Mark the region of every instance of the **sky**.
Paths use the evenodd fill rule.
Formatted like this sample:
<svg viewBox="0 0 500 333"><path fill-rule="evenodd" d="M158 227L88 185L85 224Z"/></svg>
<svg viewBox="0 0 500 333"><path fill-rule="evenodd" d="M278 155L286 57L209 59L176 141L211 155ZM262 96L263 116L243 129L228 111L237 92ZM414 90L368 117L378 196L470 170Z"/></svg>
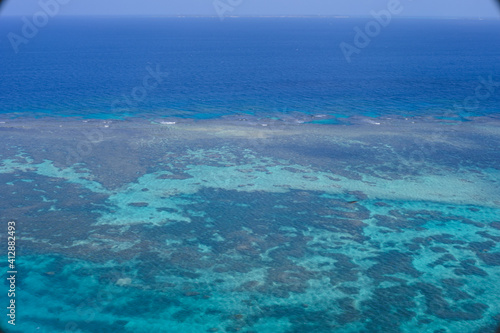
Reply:
<svg viewBox="0 0 500 333"><path fill-rule="evenodd" d="M8 0L0 1L4 3L0 10L0 15L30 16L40 11L44 3L55 3L59 6L58 15L147 15L156 16L189 15L218 16L218 11L224 11L224 15L246 16L275 15L294 16L298 15L361 16L369 16L371 11L379 11L386 8L391 1L399 1L404 9L400 16L423 17L459 17L482 18L500 18L500 8L496 0L139 0Z"/></svg>

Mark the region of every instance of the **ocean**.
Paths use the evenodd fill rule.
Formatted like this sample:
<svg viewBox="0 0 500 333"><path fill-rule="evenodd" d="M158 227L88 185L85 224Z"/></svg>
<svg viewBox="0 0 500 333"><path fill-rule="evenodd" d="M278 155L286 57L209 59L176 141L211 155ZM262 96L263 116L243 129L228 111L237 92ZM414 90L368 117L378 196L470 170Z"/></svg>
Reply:
<svg viewBox="0 0 500 333"><path fill-rule="evenodd" d="M239 113L265 116L272 112L322 113L336 117L359 115L371 116L390 115L414 116L441 115L447 111L466 116L472 115L495 114L499 94L467 109L454 107L474 92L480 77L494 76L500 71L498 57L500 37L497 33L500 23L496 20L394 20L358 54L353 54L351 63L347 62L339 46L343 42L353 45L355 27L363 27L371 19L295 18L227 18L222 22L217 18L150 18L146 19L86 18L55 18L25 44L19 44L16 52L6 36L9 31L22 36L23 22L18 18L3 19L0 23L3 38L0 44L2 59L0 113L5 114L68 116L96 118L111 118L127 116L144 116L194 118L217 117ZM159 85L145 92L132 90L142 86L148 67L164 74ZM125 97L130 103L114 103Z"/></svg>
<svg viewBox="0 0 500 333"><path fill-rule="evenodd" d="M500 321L500 149L500 37L498 20L395 19L375 32L364 29L374 18L169 18L55 17L36 29L18 17L0 17L0 219L5 250L0 301L5 313L0 328L7 332L150 332L253 332L264 333L319 332L493 332ZM341 46L348 44L357 50L347 56Z"/></svg>

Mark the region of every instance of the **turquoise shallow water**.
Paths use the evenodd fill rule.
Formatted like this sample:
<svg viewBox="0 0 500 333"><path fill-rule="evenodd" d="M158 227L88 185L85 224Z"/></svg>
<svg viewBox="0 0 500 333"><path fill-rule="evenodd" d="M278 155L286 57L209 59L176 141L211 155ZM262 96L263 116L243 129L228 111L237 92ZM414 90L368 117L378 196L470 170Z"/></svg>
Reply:
<svg viewBox="0 0 500 333"><path fill-rule="evenodd" d="M14 219L17 223L17 326L9 332L365 332L492 332L497 322L500 269L500 200L498 158L499 125L493 120L447 123L425 120L419 121L379 119L380 125L363 121L351 126L303 124L293 123L285 127L240 121L212 121L165 124L135 121L85 121L12 120L0 125L3 136L0 170L3 220Z"/></svg>

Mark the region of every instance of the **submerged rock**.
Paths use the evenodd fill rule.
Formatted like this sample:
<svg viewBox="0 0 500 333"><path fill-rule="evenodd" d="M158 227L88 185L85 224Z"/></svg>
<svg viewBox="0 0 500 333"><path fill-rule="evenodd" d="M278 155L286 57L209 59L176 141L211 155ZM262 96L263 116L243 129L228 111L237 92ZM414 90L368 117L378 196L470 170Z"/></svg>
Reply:
<svg viewBox="0 0 500 333"><path fill-rule="evenodd" d="M130 278L121 278L117 280L115 284L119 286L126 286L131 284L132 283L132 279Z"/></svg>

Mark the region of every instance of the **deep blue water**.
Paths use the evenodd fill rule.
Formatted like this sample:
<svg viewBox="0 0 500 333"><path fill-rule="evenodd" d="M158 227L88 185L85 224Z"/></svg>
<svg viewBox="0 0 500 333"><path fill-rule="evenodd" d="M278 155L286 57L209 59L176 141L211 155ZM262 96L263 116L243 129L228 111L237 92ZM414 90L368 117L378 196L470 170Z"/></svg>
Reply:
<svg viewBox="0 0 500 333"><path fill-rule="evenodd" d="M363 27L371 19L241 18L221 21L217 18L129 18L125 19L97 18L59 18L55 17L15 53L7 37L9 31L21 35L22 22L20 18L3 18L0 22L0 51L2 65L0 69L0 112L4 114L19 113L23 115L44 114L103 118L130 115L150 117L173 116L204 118L243 112L264 116L273 112L294 111L348 116L357 115L374 116L392 114L406 116L418 115L449 116L448 111L464 116L493 114L499 99L498 89L468 110L455 107L474 94L480 78L491 76L496 83L500 69L500 21L395 19L358 54L353 54L351 64L346 61L339 47L341 42L353 43L355 26ZM135 90L139 99L131 98L133 89L142 87L148 67L169 73L156 88L148 89L143 97L144 90ZM127 104L113 102L123 99L124 94L131 102Z"/></svg>

